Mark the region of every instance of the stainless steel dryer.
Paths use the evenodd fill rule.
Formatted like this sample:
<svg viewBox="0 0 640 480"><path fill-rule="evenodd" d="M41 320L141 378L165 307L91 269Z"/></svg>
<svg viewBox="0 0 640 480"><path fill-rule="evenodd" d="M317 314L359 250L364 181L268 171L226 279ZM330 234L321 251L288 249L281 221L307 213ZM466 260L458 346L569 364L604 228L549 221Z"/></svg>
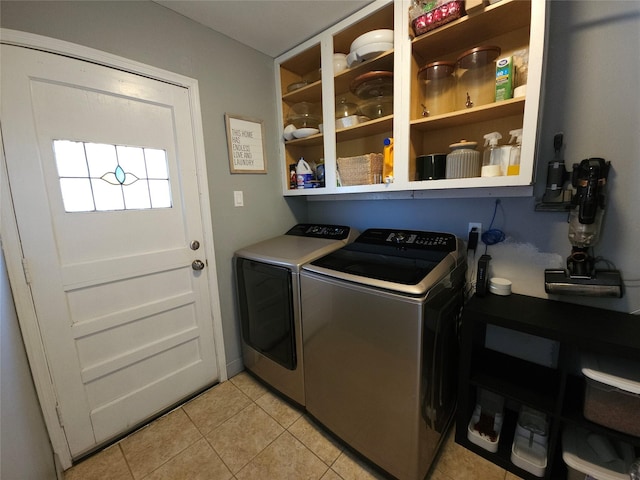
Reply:
<svg viewBox="0 0 640 480"><path fill-rule="evenodd" d="M425 477L452 419L455 408L458 346L458 326L463 302L466 260L462 242L452 235L432 232L368 229L354 242L304 266L300 276L302 297L303 346L305 354L305 376L306 410L317 420L349 445L388 473L401 480L419 480Z"/></svg>
<svg viewBox="0 0 640 480"><path fill-rule="evenodd" d="M302 265L338 249L354 239L358 234L347 226L308 224L298 224L283 235L246 247L235 252L234 259L238 302L243 344L243 359L246 369L298 404L305 406L302 346L299 275Z"/></svg>

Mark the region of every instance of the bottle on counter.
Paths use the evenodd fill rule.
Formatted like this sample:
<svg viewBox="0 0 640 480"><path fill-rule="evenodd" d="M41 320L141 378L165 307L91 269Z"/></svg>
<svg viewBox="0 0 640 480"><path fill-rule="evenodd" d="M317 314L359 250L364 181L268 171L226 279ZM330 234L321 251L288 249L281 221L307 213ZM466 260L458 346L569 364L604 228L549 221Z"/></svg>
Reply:
<svg viewBox="0 0 640 480"><path fill-rule="evenodd" d="M492 132L484 135L486 149L484 150L482 167L481 172L481 177L491 177L503 175L502 166L502 158L504 150L498 145L498 141L503 137L499 132Z"/></svg>
<svg viewBox="0 0 640 480"><path fill-rule="evenodd" d="M516 129L509 132L511 136L509 143L513 143L514 139L516 140L515 145L511 147L509 158L509 162L507 170L507 175L519 175L520 169L521 147L523 130L521 129Z"/></svg>

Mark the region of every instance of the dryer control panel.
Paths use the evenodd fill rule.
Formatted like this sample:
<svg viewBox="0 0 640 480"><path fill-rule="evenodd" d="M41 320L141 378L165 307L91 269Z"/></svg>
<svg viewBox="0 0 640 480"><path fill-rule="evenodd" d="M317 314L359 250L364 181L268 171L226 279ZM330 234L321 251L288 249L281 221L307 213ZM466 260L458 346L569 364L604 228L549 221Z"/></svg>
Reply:
<svg viewBox="0 0 640 480"><path fill-rule="evenodd" d="M336 240L343 240L348 238L351 229L347 226L337 225L313 224L297 224L288 231L285 235L291 235Z"/></svg>

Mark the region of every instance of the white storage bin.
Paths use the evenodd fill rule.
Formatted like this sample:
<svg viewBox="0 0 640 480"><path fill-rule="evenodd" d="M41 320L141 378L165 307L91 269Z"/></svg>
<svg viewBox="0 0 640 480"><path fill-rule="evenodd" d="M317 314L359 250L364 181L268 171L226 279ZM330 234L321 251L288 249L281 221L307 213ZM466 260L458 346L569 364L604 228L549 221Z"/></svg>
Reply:
<svg viewBox="0 0 640 480"><path fill-rule="evenodd" d="M634 451L631 445L593 433L586 429L580 427L566 426L562 437L563 459L568 468L568 480L583 480L587 479L604 480L629 480L629 470L634 460Z"/></svg>
<svg viewBox="0 0 640 480"><path fill-rule="evenodd" d="M586 388L584 406L584 415L588 420L621 432L640 437L640 362L625 361L609 357L590 355L582 355L582 372L586 378Z"/></svg>

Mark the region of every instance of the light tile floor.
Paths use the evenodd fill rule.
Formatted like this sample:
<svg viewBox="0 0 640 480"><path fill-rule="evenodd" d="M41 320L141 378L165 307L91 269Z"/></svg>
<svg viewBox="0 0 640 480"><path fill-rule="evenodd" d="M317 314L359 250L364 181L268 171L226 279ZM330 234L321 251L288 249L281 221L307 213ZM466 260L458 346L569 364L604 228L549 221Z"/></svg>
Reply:
<svg viewBox="0 0 640 480"><path fill-rule="evenodd" d="M304 479L335 480L367 480L384 479L381 475L344 449L301 412L266 389L248 374L244 372L214 387L150 424L66 471L64 480L300 480ZM456 444L450 433L429 480L518 480L513 475Z"/></svg>

